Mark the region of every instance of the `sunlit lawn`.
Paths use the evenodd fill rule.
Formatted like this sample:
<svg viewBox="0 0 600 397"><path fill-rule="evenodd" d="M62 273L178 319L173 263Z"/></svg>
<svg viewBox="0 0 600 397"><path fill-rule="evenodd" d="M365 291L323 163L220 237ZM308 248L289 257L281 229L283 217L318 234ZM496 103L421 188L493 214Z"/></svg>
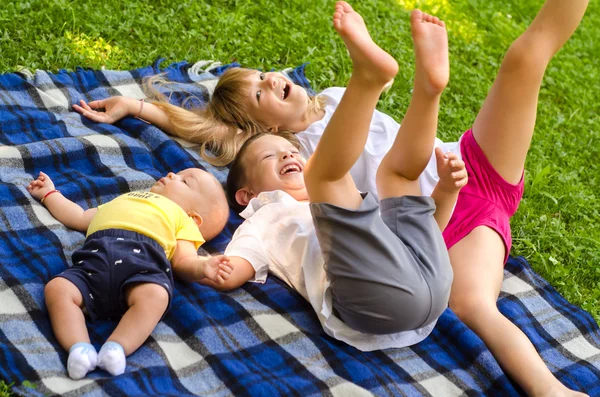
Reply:
<svg viewBox="0 0 600 397"><path fill-rule="evenodd" d="M211 59L223 62L237 61L247 66L268 69L295 66L308 61L307 74L317 89L346 84L350 70L350 64L341 40L336 37L330 23L333 1L306 0L280 1L234 1L165 0L154 2L113 0L95 1L32 0L0 2L0 72L11 72L22 68L55 70L79 66L95 68L128 69L149 65L158 57L165 57L168 63L183 60ZM572 302L584 308L600 321L600 226L600 118L600 61L600 8L597 2L591 2L586 18L573 38L551 63L541 92L537 128L526 167L526 191L522 204L512 222L514 241L512 255L524 255L536 270ZM439 134L443 140L456 140L470 125L496 73L503 54L513 40L529 23L543 2L539 0L445 0L417 2L409 0L362 0L354 5L364 16L375 40L400 61L401 70L391 91L384 95L379 107L400 121L409 99L413 70L412 42L409 35L408 10L418 6L445 19L449 30L452 78L442 101Z"/></svg>

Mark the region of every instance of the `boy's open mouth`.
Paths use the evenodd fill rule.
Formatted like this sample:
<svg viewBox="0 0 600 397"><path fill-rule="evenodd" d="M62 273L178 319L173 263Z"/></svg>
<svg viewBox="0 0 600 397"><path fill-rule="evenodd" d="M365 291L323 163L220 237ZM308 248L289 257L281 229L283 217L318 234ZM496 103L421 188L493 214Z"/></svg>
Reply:
<svg viewBox="0 0 600 397"><path fill-rule="evenodd" d="M289 174L301 172L301 168L299 164L295 163L290 164L286 165L280 170L280 175L284 175Z"/></svg>

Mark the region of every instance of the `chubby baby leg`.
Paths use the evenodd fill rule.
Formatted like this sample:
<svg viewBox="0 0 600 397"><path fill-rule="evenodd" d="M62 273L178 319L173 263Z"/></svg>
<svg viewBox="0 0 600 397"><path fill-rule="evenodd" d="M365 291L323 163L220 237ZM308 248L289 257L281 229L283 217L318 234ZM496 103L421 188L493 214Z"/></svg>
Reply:
<svg viewBox="0 0 600 397"><path fill-rule="evenodd" d="M81 293L74 283L63 277L56 277L47 284L44 291L46 303L55 336L61 346L69 352L67 364L67 370L71 379L81 379L89 372L96 368L97 360L97 354L95 348L91 345L82 310L83 304L83 298Z"/></svg>
<svg viewBox="0 0 600 397"><path fill-rule="evenodd" d="M98 356L98 366L115 376L124 373L126 363L126 357L136 351L150 335L164 314L169 304L169 294L163 286L152 283L138 283L130 285L126 293L126 298L128 309L121 319L118 325L101 349Z"/></svg>

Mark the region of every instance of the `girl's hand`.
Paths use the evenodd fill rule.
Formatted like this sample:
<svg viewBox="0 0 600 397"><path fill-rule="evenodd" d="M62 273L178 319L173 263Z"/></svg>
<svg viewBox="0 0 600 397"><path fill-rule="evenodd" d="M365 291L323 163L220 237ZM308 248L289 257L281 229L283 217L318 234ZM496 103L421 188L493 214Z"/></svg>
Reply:
<svg viewBox="0 0 600 397"><path fill-rule="evenodd" d="M228 257L224 255L217 255L206 259L203 264L202 272L204 277L220 285L224 284L225 280L228 280L232 271L233 271L233 266L231 265Z"/></svg>
<svg viewBox="0 0 600 397"><path fill-rule="evenodd" d="M47 193L50 191L55 190L55 187L50 177L44 173L40 171L38 178L30 183L27 187L28 192L35 198L39 201Z"/></svg>
<svg viewBox="0 0 600 397"><path fill-rule="evenodd" d="M119 96L115 96L106 99L94 101L87 103L83 100L80 101L79 105L75 104L72 106L74 110L91 120L96 122L103 123L112 124L121 119L127 116L136 114L140 107L140 102L132 98ZM100 111L97 109L104 109L104 111ZM137 106L135 110L133 109Z"/></svg>
<svg viewBox="0 0 600 397"><path fill-rule="evenodd" d="M468 183L468 175L463 161L459 159L457 154L452 152L444 153L441 148L436 147L435 152L437 163L437 169L439 177L440 178L438 184L443 191L450 192L457 192Z"/></svg>

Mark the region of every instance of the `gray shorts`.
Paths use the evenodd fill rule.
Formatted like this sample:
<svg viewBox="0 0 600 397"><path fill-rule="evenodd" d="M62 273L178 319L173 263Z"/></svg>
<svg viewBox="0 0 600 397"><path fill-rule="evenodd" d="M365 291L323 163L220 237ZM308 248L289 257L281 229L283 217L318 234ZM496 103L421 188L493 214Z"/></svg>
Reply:
<svg viewBox="0 0 600 397"><path fill-rule="evenodd" d="M324 203L311 203L310 207L318 237L325 260L325 268L331 287L335 314L350 327L361 332L375 334L388 334L420 328L436 320L447 307L453 275L447 250L439 228L434 218L435 205L432 198L421 196L407 196L384 199L379 206L372 194L365 193L360 207L355 211Z"/></svg>

